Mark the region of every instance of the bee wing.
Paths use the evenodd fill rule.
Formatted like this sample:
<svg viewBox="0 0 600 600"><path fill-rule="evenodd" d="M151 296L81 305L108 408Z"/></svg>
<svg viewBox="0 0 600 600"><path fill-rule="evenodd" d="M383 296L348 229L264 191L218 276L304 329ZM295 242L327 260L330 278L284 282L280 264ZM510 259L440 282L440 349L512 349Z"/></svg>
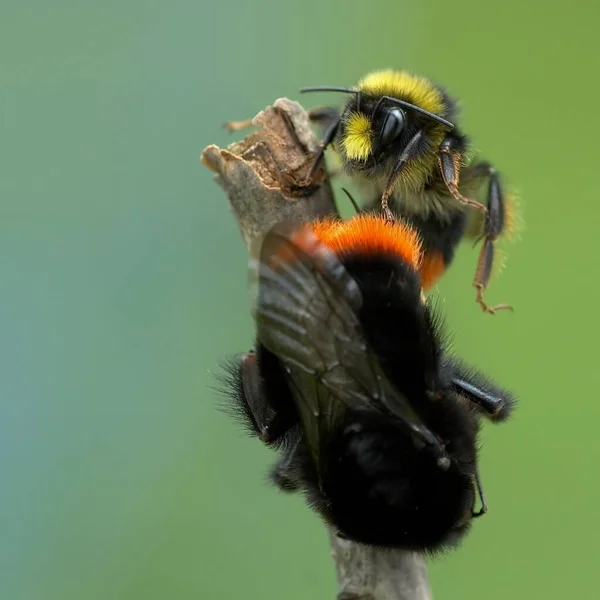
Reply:
<svg viewBox="0 0 600 600"><path fill-rule="evenodd" d="M377 410L406 428L412 435L423 443L441 448L439 441L424 424L408 402L390 383L375 355L366 342L358 316L362 301L360 288L334 253L321 243L309 227L290 223L280 223L272 228L251 250L250 272L255 320L260 341L281 360L289 376L304 422L317 420L316 432L305 428L310 446L318 451L323 433L332 429L347 407L357 411Z"/></svg>

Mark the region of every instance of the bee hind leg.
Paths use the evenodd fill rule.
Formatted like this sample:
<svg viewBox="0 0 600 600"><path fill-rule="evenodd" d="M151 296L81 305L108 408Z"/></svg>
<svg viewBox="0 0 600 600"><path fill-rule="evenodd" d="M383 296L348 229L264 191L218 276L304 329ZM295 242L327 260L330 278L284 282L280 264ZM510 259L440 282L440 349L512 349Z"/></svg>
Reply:
<svg viewBox="0 0 600 600"><path fill-rule="evenodd" d="M287 411L276 411L269 403L259 369L256 352L252 351L243 356L239 365L240 372L241 392L240 396L237 400L242 412L249 427L260 440L267 445L279 445L286 434L296 421L295 413Z"/></svg>
<svg viewBox="0 0 600 600"><path fill-rule="evenodd" d="M482 236L483 240L473 284L476 289L476 301L485 312L493 315L500 310L514 310L511 305L504 303L493 306L489 306L484 299L484 293L491 277L494 258L494 245L496 241L504 231L506 214L505 201L498 174L492 166L486 163L482 163L473 167L488 179L487 207Z"/></svg>
<svg viewBox="0 0 600 600"><path fill-rule="evenodd" d="M447 359L445 366L449 371L450 375L449 380L452 390L460 396L478 407L487 418L495 422L505 421L510 415L515 405L516 401L512 394L498 385L483 373L471 366L455 358Z"/></svg>
<svg viewBox="0 0 600 600"><path fill-rule="evenodd" d="M291 492L298 491L301 486L301 467L300 469L303 439L303 435L300 429L297 428L287 436L285 447L282 452L279 459L273 467L269 475L271 482L282 491L287 492Z"/></svg>
<svg viewBox="0 0 600 600"><path fill-rule="evenodd" d="M488 507L485 495L481 481L480 473L478 468L476 468L474 477L475 481L475 485L480 501L480 509L477 511L475 511L475 498L471 510L472 514L472 518L480 517L488 512Z"/></svg>

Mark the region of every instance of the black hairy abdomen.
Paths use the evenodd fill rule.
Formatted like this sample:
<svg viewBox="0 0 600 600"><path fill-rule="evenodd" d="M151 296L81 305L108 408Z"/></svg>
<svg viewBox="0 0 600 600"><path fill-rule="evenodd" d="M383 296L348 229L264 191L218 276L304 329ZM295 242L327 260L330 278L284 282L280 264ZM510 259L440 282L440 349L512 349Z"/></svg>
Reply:
<svg viewBox="0 0 600 600"><path fill-rule="evenodd" d="M439 468L429 453L417 450L411 440L386 423L362 419L341 429L330 440L328 447L327 476L323 481L323 491L328 499L328 516L333 525L347 536L361 543L385 547L402 547L407 549L434 551L453 544L468 528L473 497L473 489L470 477L461 473L454 464L446 471Z"/></svg>

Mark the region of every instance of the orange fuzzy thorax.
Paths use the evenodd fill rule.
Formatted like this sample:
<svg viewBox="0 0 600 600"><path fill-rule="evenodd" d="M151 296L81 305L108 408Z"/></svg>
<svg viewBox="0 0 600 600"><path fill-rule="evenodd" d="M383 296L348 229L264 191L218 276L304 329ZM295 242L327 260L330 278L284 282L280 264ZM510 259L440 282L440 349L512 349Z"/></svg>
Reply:
<svg viewBox="0 0 600 600"><path fill-rule="evenodd" d="M361 214L347 221L339 221L332 219L327 219L315 222L311 226L317 238L326 246L337 254L356 253L366 255L380 254L397 256L416 270L420 269L421 259L421 242L417 233L407 225L399 221L390 223L382 216Z"/></svg>

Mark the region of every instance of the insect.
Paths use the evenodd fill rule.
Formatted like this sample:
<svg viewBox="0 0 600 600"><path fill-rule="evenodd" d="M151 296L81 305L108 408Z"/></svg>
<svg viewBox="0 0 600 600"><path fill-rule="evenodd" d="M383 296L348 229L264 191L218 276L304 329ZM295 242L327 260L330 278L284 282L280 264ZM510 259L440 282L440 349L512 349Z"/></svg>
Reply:
<svg viewBox="0 0 600 600"><path fill-rule="evenodd" d="M331 107L313 109L308 115L326 129L321 150L316 157L313 173L318 169L327 147L332 145L340 157L344 170L381 203L385 215L389 220L398 214L420 233L424 246L423 287L429 290L452 263L457 245L463 238L470 237L482 242L473 284L476 289L476 300L483 310L491 314L503 309L513 309L509 304L488 305L484 297L495 264L495 244L501 237L510 237L515 224L514 197L504 193L498 172L489 162L465 163L470 141L456 126L457 104L443 88L427 79L402 71L384 70L367 74L355 88L331 87L305 87L302 92L337 92L347 94L348 99L341 112ZM475 199L485 195L485 204Z"/></svg>
<svg viewBox="0 0 600 600"><path fill-rule="evenodd" d="M279 459L270 476L281 489L305 493L308 504L342 536L365 544L433 552L454 545L469 529L472 519L488 510L477 469L477 441L481 416L500 422L508 417L515 401L512 395L451 355L439 315L422 299L419 272L421 249L418 234L399 219L390 224L382 215L364 212L345 222L329 219L306 224L283 222L273 226L251 251L250 270L253 283L256 349L229 363L224 387L228 408L254 436L279 452ZM475 512L477 490L482 508Z"/></svg>

